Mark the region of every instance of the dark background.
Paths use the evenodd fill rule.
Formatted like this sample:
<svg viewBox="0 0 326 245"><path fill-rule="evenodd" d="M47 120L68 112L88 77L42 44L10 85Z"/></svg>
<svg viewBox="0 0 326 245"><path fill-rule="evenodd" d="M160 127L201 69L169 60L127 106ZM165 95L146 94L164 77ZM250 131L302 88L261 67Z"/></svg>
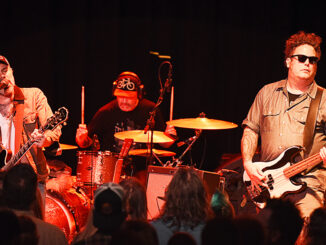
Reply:
<svg viewBox="0 0 326 245"><path fill-rule="evenodd" d="M191 0L184 1L88 0L65 0L19 1L3 0L1 4L1 29L0 54L6 56L14 69L17 86L25 87L39 87L44 91L53 110L65 105L70 111L68 125L63 128L62 143L76 145L74 138L80 119L81 86L85 85L85 123L89 122L96 111L113 98L111 92L113 81L121 71L130 70L138 74L144 83L148 98L155 102L159 94L158 67L163 60L149 54L149 50L172 56L174 95L174 119L197 117L201 112L205 112L208 118L230 121L240 125L251 105L257 92L264 84L282 79L286 76L283 54L285 40L291 35L300 30L316 33L326 40L325 9L323 1L243 1ZM222 154L230 153L235 154L240 153L240 142L243 130L239 127L235 129L204 131L199 140L193 145L192 152L193 160L200 169L212 170L220 165ZM322 56L316 78L322 86L326 87L325 60ZM62 158L70 165L76 166L76 150L64 151ZM167 121L169 117L170 94L166 94L161 108ZM180 141L194 134L194 130L178 128ZM186 147L172 148L179 156ZM184 158L185 162L190 162L189 153ZM325 42L321 49L325 52Z"/></svg>

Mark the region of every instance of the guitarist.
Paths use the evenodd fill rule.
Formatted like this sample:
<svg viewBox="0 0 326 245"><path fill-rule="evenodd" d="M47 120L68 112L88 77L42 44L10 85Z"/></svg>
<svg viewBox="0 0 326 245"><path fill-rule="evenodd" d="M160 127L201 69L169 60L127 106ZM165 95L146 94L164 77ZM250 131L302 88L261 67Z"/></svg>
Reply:
<svg viewBox="0 0 326 245"><path fill-rule="evenodd" d="M45 194L45 181L48 175L48 170L46 161L41 147L48 147L54 142L58 142L61 135L61 128L58 127L52 131L48 130L43 134L39 133L37 129L46 124L48 118L52 116L53 114L46 97L40 89L36 88L20 88L15 85L15 80L13 74L13 70L8 61L4 56L0 55L0 142L2 145L2 149L6 149L11 151L13 156L31 136L36 142L28 152L23 156L19 162L28 163L33 167L38 176L39 184L42 194ZM0 165L3 166L4 162ZM0 160L5 161L5 159Z"/></svg>
<svg viewBox="0 0 326 245"><path fill-rule="evenodd" d="M285 64L288 69L287 79L265 85L258 93L242 125L244 129L241 146L244 168L250 178L252 185L260 190L260 186L267 186L263 182L266 178L263 173L252 161L259 139L261 143L261 157L260 161L264 162L271 161L278 157L281 153L289 147L296 145L303 146L304 130L311 101L316 98L318 84L314 81L317 70L317 64L321 56L321 52L320 45L322 40L319 36L313 33L306 33L301 31L291 36L286 42L285 52ZM307 184L305 191L295 194L290 194L286 196L292 199L300 210L303 217L308 217L314 209L323 205L326 182L326 174L325 167L322 162L315 168L307 171L297 179L299 179ZM326 150L324 146L326 141L325 129L326 117L326 95L325 89L323 89L320 103L318 108L316 120L312 128L313 134L310 146L307 146L303 154L305 158L320 151L321 160L326 164Z"/></svg>

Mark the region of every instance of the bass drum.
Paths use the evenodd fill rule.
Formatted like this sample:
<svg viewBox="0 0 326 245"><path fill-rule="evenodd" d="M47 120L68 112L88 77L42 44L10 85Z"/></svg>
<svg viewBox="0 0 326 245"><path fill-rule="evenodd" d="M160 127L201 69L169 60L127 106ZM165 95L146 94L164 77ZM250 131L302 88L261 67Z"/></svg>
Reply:
<svg viewBox="0 0 326 245"><path fill-rule="evenodd" d="M79 189L72 188L67 190L62 193L52 190L47 190L45 201L45 221L52 224L57 226L64 232L69 243L71 243L76 234L85 226L90 209L91 205L90 200L87 196L83 191Z"/></svg>

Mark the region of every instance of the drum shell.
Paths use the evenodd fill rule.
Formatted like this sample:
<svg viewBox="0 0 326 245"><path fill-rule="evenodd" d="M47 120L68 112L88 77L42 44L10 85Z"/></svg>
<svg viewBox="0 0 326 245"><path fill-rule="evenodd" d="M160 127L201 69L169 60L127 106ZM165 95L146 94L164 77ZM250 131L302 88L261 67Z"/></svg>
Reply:
<svg viewBox="0 0 326 245"><path fill-rule="evenodd" d="M79 151L77 154L78 160L76 177L78 186L98 186L104 183L112 182L116 163L118 158L118 155L109 151Z"/></svg>
<svg viewBox="0 0 326 245"><path fill-rule="evenodd" d="M45 201L45 221L54 225L60 228L64 233L69 243L71 242L75 236L85 225L87 221L88 214L90 210L91 206L90 200L87 196L82 190L72 188L62 193L55 191L51 190L47 190Z"/></svg>

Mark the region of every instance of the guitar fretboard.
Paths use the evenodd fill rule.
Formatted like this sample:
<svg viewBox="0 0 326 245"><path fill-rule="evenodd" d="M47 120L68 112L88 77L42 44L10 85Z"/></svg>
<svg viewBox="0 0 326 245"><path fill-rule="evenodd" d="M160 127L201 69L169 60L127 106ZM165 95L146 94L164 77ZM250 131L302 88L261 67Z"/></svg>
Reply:
<svg viewBox="0 0 326 245"><path fill-rule="evenodd" d="M307 169L312 168L319 164L322 160L322 159L319 153L317 153L297 163L292 165L284 170L284 175L288 178L295 176L295 175L300 173Z"/></svg>

